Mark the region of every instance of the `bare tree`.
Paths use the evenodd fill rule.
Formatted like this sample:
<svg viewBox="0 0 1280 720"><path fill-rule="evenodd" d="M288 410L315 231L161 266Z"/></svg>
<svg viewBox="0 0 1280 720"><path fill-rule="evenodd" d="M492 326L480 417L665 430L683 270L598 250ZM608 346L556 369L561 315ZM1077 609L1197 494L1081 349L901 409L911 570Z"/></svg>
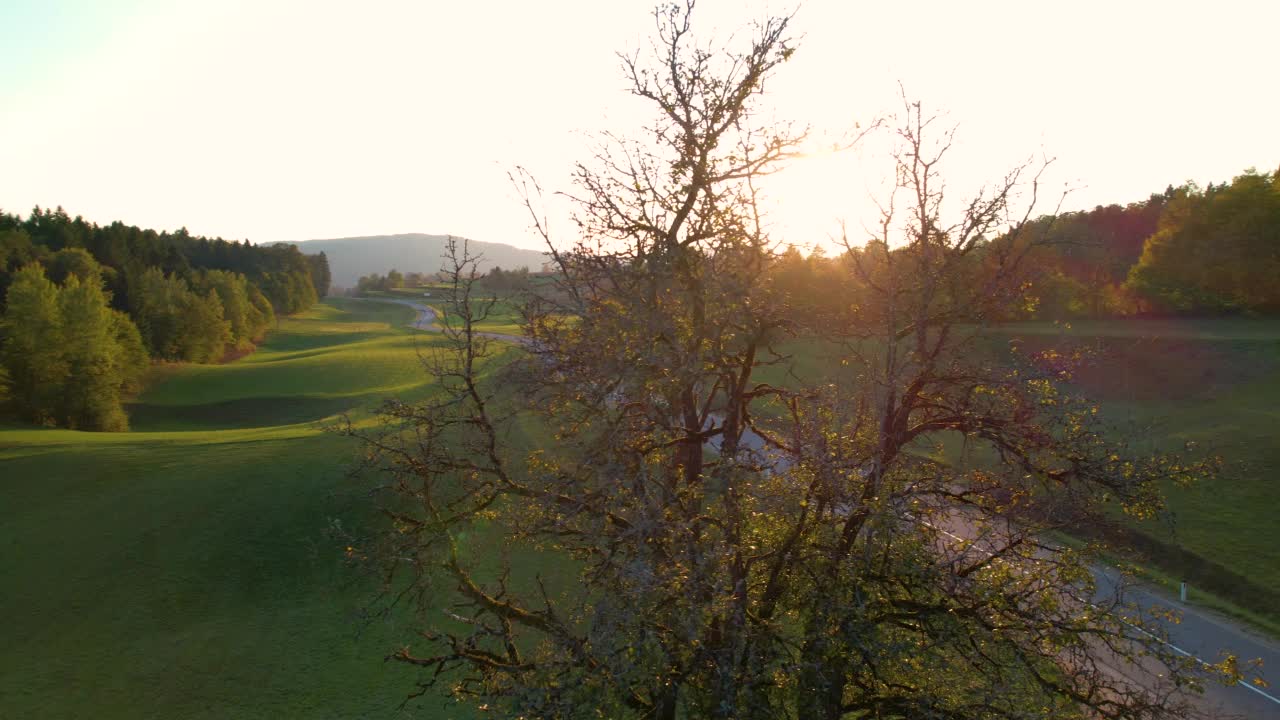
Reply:
<svg viewBox="0 0 1280 720"><path fill-rule="evenodd" d="M524 359L504 365L474 326L474 258L455 252L450 269L454 328L432 366L442 390L423 404L388 404L383 431L367 438L374 465L388 474L390 529L379 548L390 599L417 598L424 610L422 636L392 657L424 669L424 682L507 715L526 717L940 718L1183 717L1179 690L1204 674L1137 629L1146 620L1118 598L1097 598L1086 554L1045 545L1038 531L1118 505L1131 512L1154 512L1156 478L1194 476L1208 467L1162 456L1137 456L1103 438L1093 412L1056 389L1061 370L1046 356L1019 368L977 351L976 329L1025 297L1021 263L1034 238L1022 232L1039 182L1021 167L944 224L939 165L949 143L929 144L930 121L911 103L898 123L897 186L874 241L848 249L860 300L830 333L840 338L843 377L836 387L780 387L760 381L762 367L788 359L774 345L798 330L768 277L777 255L757 211L757 180L781 167L801 138L759 119L754 108L769 76L792 54L786 17L761 23L741 53L699 46L691 32L692 3L660 7L652 52L621 58L634 95L651 103L657 120L638 142L613 137L576 173L577 241L561 248L538 219L559 270L557 288L528 305ZM531 548L565 567L568 580L529 573L500 554L469 553L457 538L480 528L503 548ZM981 461L959 466L930 458L930 444L949 439L969 444ZM1015 216L1015 194L1025 186L1033 192Z"/></svg>

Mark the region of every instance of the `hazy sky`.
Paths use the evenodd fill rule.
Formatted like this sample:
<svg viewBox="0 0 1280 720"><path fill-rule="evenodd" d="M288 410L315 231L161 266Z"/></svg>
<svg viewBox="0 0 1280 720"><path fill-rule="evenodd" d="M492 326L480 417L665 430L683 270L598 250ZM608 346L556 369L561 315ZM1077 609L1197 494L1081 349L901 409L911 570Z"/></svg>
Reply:
<svg viewBox="0 0 1280 720"><path fill-rule="evenodd" d="M399 232L453 233L490 241L537 246L505 173L517 164L529 166L549 189L566 189L570 164L588 154L588 132L636 126L644 107L628 96L614 53L641 47L653 27L650 2L588 0L484 2L271 0L194 2L147 0L5 0L0 3L0 209L25 213L35 204L63 207L96 222L122 219L130 224L263 242ZM1280 2L868 2L807 0L793 22L801 49L769 87L772 113L810 125L818 138L832 136L893 109L899 85L961 126L950 182L959 192L998 176L1013 162L1040 151L1058 158L1051 181L1074 187L1067 209L1140 199L1170 183L1222 181L1249 167L1280 168L1280 94L1274 90ZM888 166L875 145L861 151L799 160L769 187L774 234L802 245L826 239L844 218L856 228ZM787 13L796 4L706 0L698 7L706 28L722 36L770 10Z"/></svg>

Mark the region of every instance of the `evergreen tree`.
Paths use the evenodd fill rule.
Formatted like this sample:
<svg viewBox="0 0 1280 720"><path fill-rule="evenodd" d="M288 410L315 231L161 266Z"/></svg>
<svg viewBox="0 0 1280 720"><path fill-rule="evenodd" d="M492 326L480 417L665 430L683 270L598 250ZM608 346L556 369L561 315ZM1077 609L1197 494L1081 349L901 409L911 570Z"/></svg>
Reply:
<svg viewBox="0 0 1280 720"><path fill-rule="evenodd" d="M326 254L322 252L317 255L306 255L312 284L316 294L320 297L328 296L331 280L331 273Z"/></svg>
<svg viewBox="0 0 1280 720"><path fill-rule="evenodd" d="M21 226L16 217L0 213L0 302L3 302L12 279L19 269L40 259L45 249L33 244L29 235Z"/></svg>

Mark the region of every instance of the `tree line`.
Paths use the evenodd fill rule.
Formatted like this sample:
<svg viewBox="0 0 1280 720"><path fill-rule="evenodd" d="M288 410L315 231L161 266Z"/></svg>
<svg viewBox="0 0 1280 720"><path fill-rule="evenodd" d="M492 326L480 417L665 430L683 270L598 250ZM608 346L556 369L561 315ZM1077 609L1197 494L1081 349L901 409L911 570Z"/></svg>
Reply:
<svg viewBox="0 0 1280 720"><path fill-rule="evenodd" d="M433 274L414 272L402 273L393 267L386 275L374 273L359 278L355 289L358 295L372 291L385 291L394 289L419 287L432 281L437 277Z"/></svg>
<svg viewBox="0 0 1280 720"><path fill-rule="evenodd" d="M1280 288L1273 279L1280 276L1280 172L1267 174L1249 170L1229 182L1202 188L1194 183L1169 188L1137 203L1103 205L1090 210L1037 217L1027 224L1025 237L1037 237L1029 246L1027 281L1033 289L1025 306L1004 308L1004 319L1111 317L1145 314L1273 314L1280 311ZM772 281L791 296L795 310L801 314L828 313L842 309L859 295L856 248L830 257L819 249L807 256L793 249L782 254L775 264ZM976 265L984 254L980 249L965 262Z"/></svg>
<svg viewBox="0 0 1280 720"><path fill-rule="evenodd" d="M1280 312L1280 193L1280 171L1264 175L1251 170L1222 185L1202 189L1190 183L1171 194L1154 233L1146 241L1140 258L1129 274L1126 285L1153 308L1177 312L1247 312L1272 314Z"/></svg>
<svg viewBox="0 0 1280 720"><path fill-rule="evenodd" d="M402 273L393 267L386 275L374 273L359 278L355 290L358 295L374 291L384 291L403 288L417 288L446 279L441 272L426 273L414 272ZM495 266L482 276L481 282L485 289L499 293L514 293L528 290L531 286L531 272L527 266L504 271L500 266Z"/></svg>
<svg viewBox="0 0 1280 720"><path fill-rule="evenodd" d="M135 391L150 360L207 363L252 350L279 316L307 309L328 292L330 273L325 254L309 256L290 245L260 246L190 235L185 229L172 233L141 229L118 222L103 227L62 211L36 208L27 218L0 212L0 357L3 361L5 397L18 416L34 423L93 430L127 430L122 398Z"/></svg>

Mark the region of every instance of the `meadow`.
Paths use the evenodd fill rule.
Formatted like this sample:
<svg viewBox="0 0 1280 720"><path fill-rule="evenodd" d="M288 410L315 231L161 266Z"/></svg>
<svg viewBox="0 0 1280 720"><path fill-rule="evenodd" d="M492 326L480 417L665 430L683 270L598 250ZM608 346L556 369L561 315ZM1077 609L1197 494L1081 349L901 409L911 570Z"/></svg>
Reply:
<svg viewBox="0 0 1280 720"><path fill-rule="evenodd" d="M7 619L0 650L0 703L7 717L75 718L326 717L397 717L402 700L414 689L412 672L381 659L410 634L401 617L370 623L359 619L374 587L347 564L332 527L358 528L369 519L368 481L350 480L345 473L356 451L355 443L322 430L342 412L368 419L367 409L389 394L412 399L430 392L432 379L421 369L417 352L432 348L433 336L406 330L412 311L402 306L332 299L299 316L283 320L259 351L227 366L167 365L158 367L148 389L132 407L132 433L87 433L16 426L0 426L0 476L6 499L0 506L0 617ZM424 701L427 716L466 717L433 695Z"/></svg>
<svg viewBox="0 0 1280 720"><path fill-rule="evenodd" d="M1089 358L1076 372L1068 388L1096 402L1114 437L1122 437L1137 450L1180 450L1190 442L1198 450L1221 455L1226 463L1219 478L1187 487L1164 487L1169 512L1161 519L1129 524L1130 533L1115 539L1127 546L1115 559L1138 562L1150 579L1176 592L1178 581L1189 582L1193 600L1227 612L1280 636L1280 526L1273 515L1280 492L1280 321L1271 319L1215 318L1211 319L1119 319L1065 323L1032 322L1011 324L988 330L974 345L978 352L997 352L1016 337L1028 352L1051 347L1085 349ZM831 359L832 348L813 340L794 340L780 346L788 360L764 373L765 380L777 383L795 382L787 370L799 377L837 381L839 364ZM943 440L944 453L959 450Z"/></svg>
<svg viewBox="0 0 1280 720"><path fill-rule="evenodd" d="M1280 525L1274 520L1280 467L1280 324L1272 320L1231 319L1149 323L1115 321L1069 328L1067 336L1083 338L1097 351L1098 359L1078 373L1074 385L1085 395L1097 399L1106 418L1138 449L1176 450L1187 446L1220 455L1226 462L1218 478L1184 487L1165 487L1169 516L1133 526L1140 533L1121 539L1135 550L1133 558L1154 568L1156 580L1163 580L1172 590L1181 579L1215 597L1202 597L1202 601L1263 625L1274 633L1280 630Z"/></svg>
<svg viewBox="0 0 1280 720"><path fill-rule="evenodd" d="M411 634L407 616L361 620L375 587L348 565L332 527L359 528L371 521L367 482L346 477L357 446L322 429L342 412L367 423L368 409L390 394L411 400L431 393L432 381L418 361L439 340L404 328L414 313L404 306L333 298L300 316L283 320L258 352L227 365L158 365L146 392L131 406L132 433L84 433L9 425L0 427L0 476L6 499L0 507L0 614L8 623L0 649L0 702L13 717L188 718L213 717L395 717L414 684L413 672L381 659ZM1003 328L989 339L1004 344L1010 335L1087 343L1097 350L1097 361L1076 378L1077 389L1099 399L1105 414L1122 426L1145 428L1135 441L1168 448L1192 439L1228 457L1227 471L1214 484L1168 490L1174 523L1140 526L1143 533L1252 585L1216 588L1227 600L1254 587L1280 593L1280 529L1273 521L1275 470L1280 463L1280 324L1262 321L1151 322L1111 321L1067 327L1042 324ZM792 342L797 369L811 378L830 371L814 343ZM431 695L417 704L418 716L466 717L463 709ZM470 538L474 555L495 554L480 531ZM1171 580L1189 571L1165 563L1163 578ZM545 562L531 557L522 559L526 571ZM1277 618L1265 610L1256 612L1265 626Z"/></svg>

